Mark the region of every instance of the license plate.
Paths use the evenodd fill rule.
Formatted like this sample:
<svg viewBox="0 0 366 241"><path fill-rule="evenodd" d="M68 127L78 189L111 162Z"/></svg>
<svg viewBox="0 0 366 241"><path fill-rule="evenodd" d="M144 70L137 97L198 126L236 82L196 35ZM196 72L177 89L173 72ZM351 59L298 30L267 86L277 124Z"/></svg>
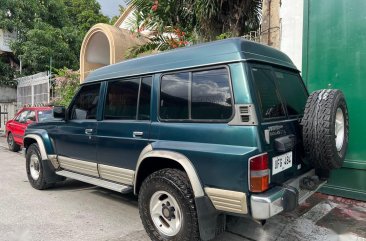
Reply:
<svg viewBox="0 0 366 241"><path fill-rule="evenodd" d="M292 167L292 152L289 152L282 155L278 156L272 158L272 175L274 175L287 169L291 167Z"/></svg>

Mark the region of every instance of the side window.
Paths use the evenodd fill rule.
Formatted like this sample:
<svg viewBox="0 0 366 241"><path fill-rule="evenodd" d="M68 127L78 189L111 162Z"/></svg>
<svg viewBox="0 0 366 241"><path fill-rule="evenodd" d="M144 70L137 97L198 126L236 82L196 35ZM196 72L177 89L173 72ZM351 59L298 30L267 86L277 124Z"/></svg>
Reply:
<svg viewBox="0 0 366 241"><path fill-rule="evenodd" d="M225 120L229 119L232 115L232 104L230 87L229 82L229 77L227 69L223 68L218 69L196 72L192 73L191 117L192 119L205 120Z"/></svg>
<svg viewBox="0 0 366 241"><path fill-rule="evenodd" d="M150 120L150 112L151 94L151 90L152 78L150 77L143 77L141 81L140 94L138 113L138 119L141 120Z"/></svg>
<svg viewBox="0 0 366 241"><path fill-rule="evenodd" d="M70 114L69 119L72 120L95 119L96 119L98 100L99 102L99 95L100 85L99 83L97 84L82 86L75 99L75 100L72 104L69 109L70 110Z"/></svg>
<svg viewBox="0 0 366 241"><path fill-rule="evenodd" d="M172 74L164 75L161 80L160 101L160 117L163 119L189 119L189 103L188 99L189 95L189 73L178 73L176 74Z"/></svg>
<svg viewBox="0 0 366 241"><path fill-rule="evenodd" d="M140 78L135 78L137 79L122 80L108 83L108 87L107 96L105 107L104 115L104 119L108 120L109 119L116 119L135 120L137 112L137 103L139 87L140 82Z"/></svg>
<svg viewBox="0 0 366 241"><path fill-rule="evenodd" d="M35 111L30 111L26 118L26 120L35 121L36 121L36 116Z"/></svg>
<svg viewBox="0 0 366 241"><path fill-rule="evenodd" d="M29 112L30 111L26 110L24 111L21 113L20 113L18 117L20 118L16 118L16 122L17 121L20 123L25 123L26 121L26 116L27 116Z"/></svg>
<svg viewBox="0 0 366 241"><path fill-rule="evenodd" d="M285 116L285 114L282 103L281 103L277 89L274 82L271 70L262 68L252 68L252 72L254 81L254 85L259 99L261 111L262 113L262 117L266 119L271 118L281 117Z"/></svg>

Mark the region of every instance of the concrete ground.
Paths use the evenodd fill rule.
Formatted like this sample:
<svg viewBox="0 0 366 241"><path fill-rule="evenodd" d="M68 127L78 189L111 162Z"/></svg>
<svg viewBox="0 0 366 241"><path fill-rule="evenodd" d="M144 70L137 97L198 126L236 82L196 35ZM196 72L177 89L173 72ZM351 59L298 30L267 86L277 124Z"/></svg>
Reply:
<svg viewBox="0 0 366 241"><path fill-rule="evenodd" d="M137 206L137 199L132 195L124 195L111 191L73 180L67 180L50 190L40 191L31 188L26 177L23 153L13 153L7 150L4 137L0 137L0 240L18 240L22 241L39 240L70 240L81 241L85 240L136 241L148 241L149 239L144 230L139 217ZM293 212L279 215L268 220L266 224L262 226L249 219L229 217L227 221L227 231L215 239L215 241L292 240L333 240L366 241L366 203L347 199L324 195L318 193L310 198L306 203Z"/></svg>

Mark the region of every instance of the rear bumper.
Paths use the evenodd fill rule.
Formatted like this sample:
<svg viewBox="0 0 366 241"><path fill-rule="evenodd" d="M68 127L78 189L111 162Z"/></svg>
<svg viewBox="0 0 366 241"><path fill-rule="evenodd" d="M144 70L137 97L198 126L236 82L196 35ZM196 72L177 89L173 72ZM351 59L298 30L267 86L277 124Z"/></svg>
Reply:
<svg viewBox="0 0 366 241"><path fill-rule="evenodd" d="M305 177L315 175L315 171L313 168L312 170L296 178L292 179L287 182L282 186L278 186L271 189L263 193L259 194L255 194L251 195L250 199L251 213L253 218L260 220L267 219L283 211L290 211L294 210L297 206L303 202L314 193L327 182L325 181L321 182L315 191L303 190L300 187L300 180Z"/></svg>

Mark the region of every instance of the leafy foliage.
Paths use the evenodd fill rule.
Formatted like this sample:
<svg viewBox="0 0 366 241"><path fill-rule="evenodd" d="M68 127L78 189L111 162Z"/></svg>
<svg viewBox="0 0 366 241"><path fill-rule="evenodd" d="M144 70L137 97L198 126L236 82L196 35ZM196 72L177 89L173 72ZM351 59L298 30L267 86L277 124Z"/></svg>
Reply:
<svg viewBox="0 0 366 241"><path fill-rule="evenodd" d="M261 0L153 0L130 0L129 3L134 7L137 17L134 17L136 27L134 29L138 33L147 29L151 31L150 42L143 45L132 48L128 54L129 57L133 57L146 51L157 50L163 50L185 46L192 43L210 41L229 37L242 36L249 31L258 29L260 20ZM180 36L176 34L177 30L185 33L183 41Z"/></svg>
<svg viewBox="0 0 366 241"><path fill-rule="evenodd" d="M113 25L115 24L118 19L119 19L120 15L122 15L126 9L124 6L120 5L119 6L119 15L117 16L112 17L110 21L110 24Z"/></svg>
<svg viewBox="0 0 366 241"><path fill-rule="evenodd" d="M49 69L51 57L53 67L58 68L69 67L67 68L77 69L78 65L80 49L83 38L88 30L97 23L106 23L110 20L101 13L99 3L95 0L1 0L0 9L0 27L8 30L17 32L17 40L11 46L16 57L22 59L24 74L31 74Z"/></svg>
<svg viewBox="0 0 366 241"><path fill-rule="evenodd" d="M14 70L10 67L9 63L7 63L5 58L1 56L0 61L0 86L4 86L15 87L17 84L13 77L14 75Z"/></svg>
<svg viewBox="0 0 366 241"><path fill-rule="evenodd" d="M56 98L52 100L51 101L53 105L68 106L79 87L79 79L80 75L78 71L75 71L65 68L57 70L55 81L55 86Z"/></svg>

